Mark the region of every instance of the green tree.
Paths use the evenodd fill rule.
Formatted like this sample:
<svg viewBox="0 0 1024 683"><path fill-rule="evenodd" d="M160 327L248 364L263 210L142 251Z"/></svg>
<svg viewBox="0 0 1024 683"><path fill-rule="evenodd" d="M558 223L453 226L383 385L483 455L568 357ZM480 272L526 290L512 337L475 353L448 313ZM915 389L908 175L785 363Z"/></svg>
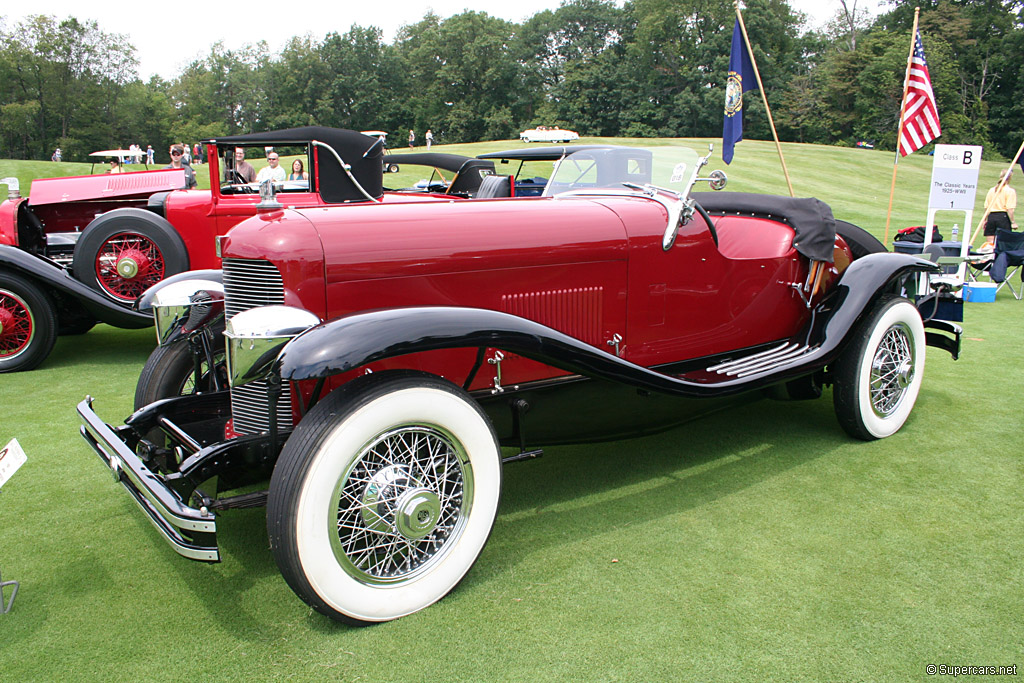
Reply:
<svg viewBox="0 0 1024 683"><path fill-rule="evenodd" d="M407 127L422 131L429 128L449 142L480 140L499 135L506 137L525 119L533 99L527 91L524 65L520 62L512 40L515 25L480 12L465 12L443 20L429 12L423 20L400 30L397 46L408 76L408 103L412 118ZM505 108L509 114L495 114Z"/></svg>

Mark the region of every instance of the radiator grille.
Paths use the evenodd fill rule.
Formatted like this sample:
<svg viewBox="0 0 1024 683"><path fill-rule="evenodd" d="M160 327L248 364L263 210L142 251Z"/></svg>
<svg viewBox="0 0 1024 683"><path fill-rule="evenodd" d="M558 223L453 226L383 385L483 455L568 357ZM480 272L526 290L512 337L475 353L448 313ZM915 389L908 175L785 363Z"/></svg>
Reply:
<svg viewBox="0 0 1024 683"><path fill-rule="evenodd" d="M225 292L225 301L226 315L229 319L239 312L262 305L284 304L284 288L281 276L277 268L269 261L231 258L224 258L223 263L223 277Z"/></svg>
<svg viewBox="0 0 1024 683"><path fill-rule="evenodd" d="M266 381L259 380L239 387L231 387L231 400L233 424L234 431L240 434L255 434L269 431L270 426L269 411L269 400ZM293 425L290 391L286 385L279 398L277 409L277 425L279 432L292 429Z"/></svg>
<svg viewBox="0 0 1024 683"><path fill-rule="evenodd" d="M226 317L230 318L240 312L260 306L284 303L284 290L282 278L276 267L268 261L231 258L224 258L223 263L223 274ZM231 387L231 397L233 428L238 434L255 434L269 431L269 401L266 382L257 381L240 387ZM290 391L286 385L278 401L277 414L278 431L289 430L293 427Z"/></svg>

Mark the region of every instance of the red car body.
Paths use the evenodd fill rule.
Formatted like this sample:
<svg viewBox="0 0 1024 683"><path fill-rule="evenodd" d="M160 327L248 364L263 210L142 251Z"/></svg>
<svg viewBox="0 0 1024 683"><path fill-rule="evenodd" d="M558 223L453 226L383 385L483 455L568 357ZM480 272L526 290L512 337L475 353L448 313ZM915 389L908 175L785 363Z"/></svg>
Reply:
<svg viewBox="0 0 1024 683"><path fill-rule="evenodd" d="M891 254L856 226L834 220L828 207L816 200L737 194L689 194L703 162L692 155L672 173L687 182L679 194L650 182L659 158L641 149L553 150L558 165L543 197L439 201L432 197L389 206L370 201L340 209L270 208L236 226L222 241L223 277L213 272L187 277L149 294L162 344L142 374L136 412L116 431L102 422L87 399L79 405L84 436L179 553L196 560L217 561L215 510L267 503L270 544L283 575L302 600L330 617L354 623L385 621L416 611L443 597L468 571L490 533L500 490L500 464L538 456L543 445L614 438L658 430L757 394L784 399L816 398L832 383L840 425L859 439L883 438L900 428L909 415L922 379L925 343L959 352L959 327L922 317L912 302L919 276L938 267L909 255ZM233 489L270 479L267 492L230 495ZM580 184L562 188L563 169Z"/></svg>

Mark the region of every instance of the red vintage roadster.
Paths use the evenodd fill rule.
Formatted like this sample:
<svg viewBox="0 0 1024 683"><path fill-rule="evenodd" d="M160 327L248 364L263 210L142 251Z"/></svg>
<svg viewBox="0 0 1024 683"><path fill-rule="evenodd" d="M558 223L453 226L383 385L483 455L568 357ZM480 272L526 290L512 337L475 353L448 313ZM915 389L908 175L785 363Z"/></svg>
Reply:
<svg viewBox="0 0 1024 683"><path fill-rule="evenodd" d="M514 197L516 179L498 174L485 177L476 198L461 200L427 194L405 203L380 206L381 185L359 182L367 201L343 208L287 209L268 195L259 214L242 222L220 241L224 267L156 287L140 303L153 311L161 344L140 378L136 412L117 428L103 423L88 398L79 404L83 435L174 549L192 560L219 561L216 526L223 510L266 504L270 548L286 581L302 600L329 617L355 624L385 621L415 612L444 597L470 570L489 536L497 513L503 464L539 456L546 445L616 438L659 430L756 394L789 400L818 398L830 384L839 424L855 438L874 439L893 435L909 418L923 380L926 344L959 353L960 327L922 315L915 303L920 276L939 269L913 256L888 253L866 232L836 219L821 201L735 193L690 193L702 179L721 189L725 174L699 175L707 159L679 146L651 150L589 146L526 151L555 161L539 197ZM380 170L382 161L369 153L363 161Z"/></svg>
<svg viewBox="0 0 1024 683"><path fill-rule="evenodd" d="M214 240L246 217L255 215L260 198L257 183L237 170L236 148L261 156L269 145L281 154L301 159L309 180L282 181L274 188L289 207L312 209L367 199L345 180L346 174L381 174L363 164L349 165L337 151L364 147L379 140L354 132L317 126L205 140L211 190L184 190L184 171L171 169L132 173L41 179L33 182L30 197L22 197L16 179L8 179L9 199L0 205L0 372L32 369L47 357L58 334L84 333L98 321L125 328L149 326L153 318L129 309L132 302L149 287L174 274L193 269L220 268ZM403 201L400 194L388 194L388 201Z"/></svg>

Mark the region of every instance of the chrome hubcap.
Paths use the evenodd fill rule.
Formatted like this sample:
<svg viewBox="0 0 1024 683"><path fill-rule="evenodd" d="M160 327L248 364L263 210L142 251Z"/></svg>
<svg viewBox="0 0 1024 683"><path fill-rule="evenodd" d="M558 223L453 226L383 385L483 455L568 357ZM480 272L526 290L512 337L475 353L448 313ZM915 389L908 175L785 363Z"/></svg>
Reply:
<svg viewBox="0 0 1024 683"><path fill-rule="evenodd" d="M417 540L425 537L433 531L440 516L441 510L440 500L435 492L422 488L407 490L399 499L396 506L396 525L398 530L405 538Z"/></svg>
<svg viewBox="0 0 1024 683"><path fill-rule="evenodd" d="M125 279L132 279L138 274L140 267L134 258L130 257L125 257L118 260L116 267L118 274Z"/></svg>
<svg viewBox="0 0 1024 683"><path fill-rule="evenodd" d="M872 360L869 392L873 410L879 417L888 417L898 408L915 377L914 368L914 349L911 342L911 332L905 324L899 323L890 327L883 336Z"/></svg>

